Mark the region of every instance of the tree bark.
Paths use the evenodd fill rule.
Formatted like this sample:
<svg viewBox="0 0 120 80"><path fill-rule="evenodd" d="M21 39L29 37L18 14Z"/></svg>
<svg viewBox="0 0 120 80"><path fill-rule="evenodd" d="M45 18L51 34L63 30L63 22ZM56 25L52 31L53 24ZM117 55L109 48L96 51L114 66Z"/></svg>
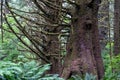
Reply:
<svg viewBox="0 0 120 80"><path fill-rule="evenodd" d="M115 16L114 19L115 17L114 22L114 54L117 55L120 53L120 4L119 6L120 0L115 0L115 4L114 8L115 14L114 12Z"/></svg>
<svg viewBox="0 0 120 80"><path fill-rule="evenodd" d="M69 46L67 50L68 50L68 53L65 60L63 71L61 74L61 78L62 76L65 80L68 79L71 75L72 74L76 73L74 74L82 75L86 73L93 73L91 74L96 75L98 80L102 79L104 72L103 63L101 55L100 45L98 35L99 37L98 28L98 19L97 21L98 8L99 0L93 0L92 2L86 5L81 5L76 7L76 11L73 15L72 25L73 29L71 33L72 34L70 40L69 44L67 45Z"/></svg>
<svg viewBox="0 0 120 80"><path fill-rule="evenodd" d="M47 72L50 74L59 74L60 72L61 66L61 62L59 58L60 52L60 45L59 41L58 36L50 36L50 35L46 37L49 39L48 43L46 47L46 52L48 55L50 62L52 63L51 66L50 70Z"/></svg>
<svg viewBox="0 0 120 80"><path fill-rule="evenodd" d="M54 35L54 33L59 33L60 31L60 26L56 27L51 26L47 26L45 29L47 32L52 33L53 33L53 35L49 34L46 35L47 41L46 39L45 45L47 42L46 49L43 51L47 52L45 53L48 54L48 59L49 59L51 63L51 67L49 71L47 72L50 74L60 74L61 66L60 51L60 42L58 38L59 34L58 35ZM59 18L60 20L60 15L59 10L56 10L49 7L46 7L46 8L49 12L49 16L47 17L51 20L50 21L46 20L48 24L49 23L52 24L56 24L60 22ZM50 2L60 7L61 5L61 0L50 0Z"/></svg>

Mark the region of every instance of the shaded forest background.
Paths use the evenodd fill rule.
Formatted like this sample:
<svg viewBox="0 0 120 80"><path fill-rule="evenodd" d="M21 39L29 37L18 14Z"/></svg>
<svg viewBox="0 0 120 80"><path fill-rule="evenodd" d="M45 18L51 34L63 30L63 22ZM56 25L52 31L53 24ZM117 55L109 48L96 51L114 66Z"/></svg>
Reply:
<svg viewBox="0 0 120 80"><path fill-rule="evenodd" d="M120 78L120 64L119 66L120 60L120 26L119 22L120 12L120 6L119 8L120 0L1 0L0 3L1 16L0 23L1 27L0 32L1 30L0 37L1 40L0 45L0 79L3 80L119 80Z"/></svg>

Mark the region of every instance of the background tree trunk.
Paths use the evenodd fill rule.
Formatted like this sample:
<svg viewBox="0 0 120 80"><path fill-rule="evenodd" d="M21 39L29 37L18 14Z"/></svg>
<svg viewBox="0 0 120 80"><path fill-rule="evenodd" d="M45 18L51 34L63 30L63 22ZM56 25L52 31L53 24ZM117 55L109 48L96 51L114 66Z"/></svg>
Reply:
<svg viewBox="0 0 120 80"><path fill-rule="evenodd" d="M120 7L119 3L120 5L120 0L115 0L115 4L114 9L115 13L113 14L115 15L114 20L115 18L114 23L114 54L117 55L120 53Z"/></svg>
<svg viewBox="0 0 120 80"><path fill-rule="evenodd" d="M99 20L98 24L99 26L99 36L101 48L102 51L105 50L105 47L108 41L109 37L108 38L109 32L109 12L110 14L109 9L109 4L108 0L103 0L105 1L101 1L103 2L99 5L101 5L99 8L98 18Z"/></svg>
<svg viewBox="0 0 120 80"><path fill-rule="evenodd" d="M61 65L60 54L60 42L58 38L59 34L57 35L55 35L55 33L59 33L60 31L60 26L56 27L52 26L49 26L45 27L45 30L50 33L47 34L46 37L47 39L45 43L47 43L46 48L44 51L46 52L47 55L48 53L48 57L51 63L52 63L51 66L50 71L49 69L48 73L53 74L59 74L61 69ZM49 12L49 15L51 16L47 17L51 20L49 22L46 18L47 23L52 24L56 24L60 22L60 12L59 11L61 10L56 10L49 7L46 7ZM60 7L61 7L61 0L51 0L49 1L56 5ZM48 34L51 33L53 33L53 36L52 34Z"/></svg>

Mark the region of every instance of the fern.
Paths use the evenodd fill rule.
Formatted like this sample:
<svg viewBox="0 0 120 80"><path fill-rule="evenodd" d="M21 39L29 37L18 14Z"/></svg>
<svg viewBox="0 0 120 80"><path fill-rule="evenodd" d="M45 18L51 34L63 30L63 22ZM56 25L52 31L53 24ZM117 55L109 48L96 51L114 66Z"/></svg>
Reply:
<svg viewBox="0 0 120 80"><path fill-rule="evenodd" d="M83 79L82 77L77 75L73 75L69 80L96 80L96 76L95 76L91 74L86 73L85 77Z"/></svg>
<svg viewBox="0 0 120 80"><path fill-rule="evenodd" d="M38 64L34 61L23 63L22 62L17 64L13 63L9 61L10 62L5 62L1 61L0 68L0 77L1 75L0 80L63 80L63 79L58 77L58 75L54 74L49 74L45 75L44 72L50 69L50 64L40 65Z"/></svg>

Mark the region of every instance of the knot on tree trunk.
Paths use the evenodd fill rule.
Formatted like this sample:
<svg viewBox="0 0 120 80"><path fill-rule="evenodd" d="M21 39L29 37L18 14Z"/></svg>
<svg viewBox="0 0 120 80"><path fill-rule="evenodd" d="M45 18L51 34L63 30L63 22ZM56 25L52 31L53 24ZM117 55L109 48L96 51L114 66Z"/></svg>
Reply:
<svg viewBox="0 0 120 80"><path fill-rule="evenodd" d="M92 28L92 20L88 19L86 19L86 21L84 23L83 29L86 30L91 30Z"/></svg>

